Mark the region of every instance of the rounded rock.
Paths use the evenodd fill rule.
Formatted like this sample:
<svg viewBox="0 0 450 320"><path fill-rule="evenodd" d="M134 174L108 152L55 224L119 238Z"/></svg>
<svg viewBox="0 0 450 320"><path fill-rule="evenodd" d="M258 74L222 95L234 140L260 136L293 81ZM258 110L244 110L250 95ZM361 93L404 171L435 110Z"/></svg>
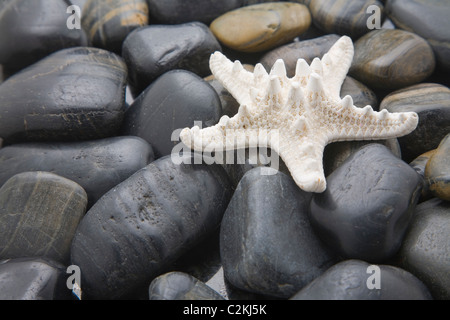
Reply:
<svg viewBox="0 0 450 320"><path fill-rule="evenodd" d="M365 146L351 156L327 177L327 189L322 193L314 194L311 202L310 213L311 223L320 238L337 254L350 259L359 259L371 262L379 262L384 261L393 256L399 249L410 221L421 190L421 177L407 164L395 156L384 146L380 144L370 144Z"/></svg>
<svg viewBox="0 0 450 320"><path fill-rule="evenodd" d="M388 95L381 101L380 110L386 109L390 112L416 112L419 117L419 122L416 129L409 134L398 138L402 151L402 156L405 161L409 162L424 153L437 148L442 139L450 132L450 89L442 85L433 83L423 83L395 91Z"/></svg>
<svg viewBox="0 0 450 320"><path fill-rule="evenodd" d="M181 164L175 164L171 157L167 156L157 160L137 172L104 195L87 213L79 225L72 243L71 256L72 264L79 266L83 275L81 288L85 296L98 299L119 299L131 296L141 289L146 290L153 279L166 271L183 254L196 245L217 229L232 193L231 185L224 170L219 165L191 164L194 160L189 156L183 156Z"/></svg>
<svg viewBox="0 0 450 320"><path fill-rule="evenodd" d="M374 30L366 34L357 40L354 45L355 51L354 58L349 73L353 77L373 89L389 90L390 91L418 83L429 77L433 72L435 68L435 59L433 51L429 44L424 39L417 35L408 31L387 29Z"/></svg>
<svg viewBox="0 0 450 320"><path fill-rule="evenodd" d="M441 199L445 200L450 201L450 134L448 134L442 141L438 147L430 158L426 165L425 172L425 177L430 192L435 196Z"/></svg>
<svg viewBox="0 0 450 320"><path fill-rule="evenodd" d="M311 23L311 17L308 8L302 4L287 2L271 2L269 3L256 4L230 11L219 17L211 23L210 28L219 41L226 46L236 51L249 52L258 52L270 49L286 43L293 40L297 36L308 29Z"/></svg>

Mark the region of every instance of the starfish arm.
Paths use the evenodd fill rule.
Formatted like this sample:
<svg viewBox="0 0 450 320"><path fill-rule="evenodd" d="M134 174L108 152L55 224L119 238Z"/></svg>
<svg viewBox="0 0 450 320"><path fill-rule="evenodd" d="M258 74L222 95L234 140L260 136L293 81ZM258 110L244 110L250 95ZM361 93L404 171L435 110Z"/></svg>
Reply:
<svg viewBox="0 0 450 320"><path fill-rule="evenodd" d="M322 65L324 84L332 98L340 99L340 95L341 87L346 77L354 56L354 49L352 41L348 36L342 36L330 49L322 58Z"/></svg>
<svg viewBox="0 0 450 320"><path fill-rule="evenodd" d="M289 170L293 179L301 189L307 192L323 192L326 188L326 180L324 174L322 162L323 154L325 143L319 142L318 139L303 139L300 141L293 142L291 140L281 137L282 142L279 148L272 147L280 156ZM286 141L285 145L282 141Z"/></svg>
<svg viewBox="0 0 450 320"><path fill-rule="evenodd" d="M232 62L221 53L218 51L211 55L210 62L210 68L214 76L230 93L238 102L240 104L247 104L251 101L250 90L254 84L254 74L244 69L239 61Z"/></svg>
<svg viewBox="0 0 450 320"><path fill-rule="evenodd" d="M332 127L328 130L329 134L328 139L329 142L351 140L375 140L395 138L406 135L413 131L416 127L418 123L418 115L414 112L389 113L386 109L379 112L374 111L370 106L359 108L353 105L353 102L350 96L345 96L338 111L334 110L333 115L333 119L329 119Z"/></svg>

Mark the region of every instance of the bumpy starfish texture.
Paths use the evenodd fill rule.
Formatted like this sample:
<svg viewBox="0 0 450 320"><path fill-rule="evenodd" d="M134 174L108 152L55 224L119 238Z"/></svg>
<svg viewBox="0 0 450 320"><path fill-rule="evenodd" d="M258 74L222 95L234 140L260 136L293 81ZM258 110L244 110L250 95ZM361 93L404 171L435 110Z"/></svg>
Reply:
<svg viewBox="0 0 450 320"><path fill-rule="evenodd" d="M354 52L353 43L349 37L343 35L321 59L315 58L309 66L303 58L297 61L295 77L288 78L283 60L277 60L268 74L260 63L256 65L253 73L244 69L239 61L232 62L219 52L215 52L210 59L210 67L213 74L240 104L239 112L231 118L223 116L217 125L201 129L197 126L183 129L180 136L183 143L195 151L202 151L208 148L216 150L224 150L245 148L251 146L254 141L257 145L267 146L279 154L298 186L308 192L323 192L326 188L322 159L325 146L329 143L337 141L390 139L408 134L416 128L419 116L414 112L390 113L386 110L379 112L374 111L371 106L360 108L354 106L352 98L348 95L341 99L340 90L351 64ZM276 134L278 138L276 143L270 138Z"/></svg>

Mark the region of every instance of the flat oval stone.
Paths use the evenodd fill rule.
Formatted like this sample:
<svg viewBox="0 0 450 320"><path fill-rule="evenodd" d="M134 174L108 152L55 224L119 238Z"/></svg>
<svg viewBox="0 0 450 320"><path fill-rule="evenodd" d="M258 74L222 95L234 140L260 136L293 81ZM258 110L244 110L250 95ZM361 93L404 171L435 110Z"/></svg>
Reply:
<svg viewBox="0 0 450 320"><path fill-rule="evenodd" d="M308 220L307 214L310 195L300 190L290 177L280 172L270 175L264 175L261 168L256 168L247 172L239 183L229 204L222 220L220 234L220 252L225 276L229 282L238 288L270 297L288 298L323 272L335 262L335 258L327 250L313 232Z"/></svg>
<svg viewBox="0 0 450 320"><path fill-rule="evenodd" d="M83 8L82 19L82 26L87 33L89 41L93 46L105 49L121 55L122 49L122 44L127 35L136 28L144 26L148 24L148 6L146 0L114 0L104 1L88 0Z"/></svg>
<svg viewBox="0 0 450 320"><path fill-rule="evenodd" d="M225 1L207 0L198 0L194 2L191 2L183 0L147 0L150 10L150 14L151 20L163 24L177 24L195 21L199 21L208 24L217 17L231 10L238 8L242 5L244 0L229 0Z"/></svg>
<svg viewBox="0 0 450 320"><path fill-rule="evenodd" d="M191 72L183 70L174 70L166 73L151 84L133 103L126 112L122 131L124 135L134 135L142 138L151 144L157 157L168 155L179 142L179 134L183 128L193 126L195 121L201 122L203 127L211 126L217 123L221 115L221 107L219 98L215 90L205 81Z"/></svg>
<svg viewBox="0 0 450 320"><path fill-rule="evenodd" d="M315 26L327 33L335 33L341 35L347 35L356 39L370 31L368 27L368 20L372 14L372 11L366 12L370 6L377 6L380 14L379 21L381 25L385 17L384 12L384 6L382 2L377 0L346 0L342 1L338 0L315 0L310 2L309 7L313 20Z"/></svg>
<svg viewBox="0 0 450 320"><path fill-rule="evenodd" d="M311 223L322 240L337 253L347 258L364 260L370 262L378 262L383 261L391 257L398 251L410 221L421 190L421 178L410 166L393 155L384 145L374 143L364 146L350 157L327 177L327 189L322 193L314 194L311 202L310 215Z"/></svg>
<svg viewBox="0 0 450 320"><path fill-rule="evenodd" d="M308 8L304 5L296 3L286 2L272 2L252 5L227 12L214 20L209 27L220 42L231 49L244 52L258 52L267 50L273 48L291 41L297 36L308 29L311 23L311 17Z"/></svg>
<svg viewBox="0 0 450 320"><path fill-rule="evenodd" d="M61 264L53 260L41 258L18 258L14 259L9 259L0 261L0 300L68 300L71 296L71 292L67 289L66 282L67 277L66 268Z"/></svg>
<svg viewBox="0 0 450 320"><path fill-rule="evenodd" d="M387 2L386 9L387 14L395 24L399 28L413 32L419 35L428 41L433 48L438 64L448 70L450 70L450 62L448 58L450 55L450 34L446 31L450 30L450 21L448 18L450 15L450 7L447 0L435 0L431 1L423 0L391 0Z"/></svg>
<svg viewBox="0 0 450 320"><path fill-rule="evenodd" d="M37 256L44 257L64 263L69 262L70 246L76 229L85 212L87 203L87 196L82 187L72 181L52 173L44 172L25 172L16 175L9 179L0 189L0 259L27 257Z"/></svg>
<svg viewBox="0 0 450 320"><path fill-rule="evenodd" d="M380 109L386 109L391 112L407 112L412 111L417 113L419 117L419 122L417 128L409 134L398 138L402 151L403 159L408 162L413 160L420 155L426 152L437 148L442 139L450 132L450 89L442 85L434 83L423 83L412 86L393 92L385 97L380 104Z"/></svg>
<svg viewBox="0 0 450 320"><path fill-rule="evenodd" d="M0 149L0 186L15 174L28 171L44 171L51 172L67 178L77 183L84 188L88 196L88 207L92 206L102 195L143 167L154 160L153 150L147 142L137 137L131 136L127 137L115 137L82 142L63 143L27 143L12 145Z"/></svg>
<svg viewBox="0 0 450 320"><path fill-rule="evenodd" d="M450 265L449 261L450 253L450 202L435 198L418 205L415 212L412 222L398 255L399 265L415 275L427 285L435 299L449 300L450 296Z"/></svg>
<svg viewBox="0 0 450 320"><path fill-rule="evenodd" d="M83 277L81 288L86 297L102 299L116 299L130 296L141 289L147 291L151 281L156 277L168 271L168 267L178 258L218 228L223 215L232 193L231 185L225 172L219 165L192 164L192 157L185 157L180 165L174 163L169 155L154 161L108 192L89 210L79 225L72 244L71 256L73 265L79 265Z"/></svg>
<svg viewBox="0 0 450 320"><path fill-rule="evenodd" d="M127 76L126 66L120 57L112 53L101 49L84 47L76 47L62 50L52 54L9 78L0 85L0 135L7 144L26 141L68 141L98 139L116 135L122 122L125 105L125 92Z"/></svg>
<svg viewBox="0 0 450 320"><path fill-rule="evenodd" d="M149 300L225 300L222 296L204 283L190 275L182 272L169 272L154 279L151 283L149 289Z"/></svg>
<svg viewBox="0 0 450 320"><path fill-rule="evenodd" d="M3 64L8 74L12 74L34 63L52 53L65 48L81 46L87 46L87 37L82 29L69 29L67 25L70 14L66 13L68 7L71 5L70 1L60 0L52 0L54 1L42 0L31 1L23 0L3 0L0 9L0 64Z"/></svg>
<svg viewBox="0 0 450 320"><path fill-rule="evenodd" d="M126 39L123 44L122 55L128 65L129 71L129 83L131 91L136 98L152 81L166 72L176 69L181 69L193 72L199 76L204 77L210 74L209 63L210 55L216 51L221 51L221 46L205 24L198 22L193 22L177 25L153 25L139 28L132 32Z"/></svg>
<svg viewBox="0 0 450 320"><path fill-rule="evenodd" d="M313 39L300 41L295 41L278 47L269 51L262 56L260 62L269 73L272 67L278 59L283 59L286 67L287 76L292 78L295 74L296 65L299 58L304 59L309 64L317 57L321 59L325 53L327 53L332 46L339 38L339 35L331 34L318 37Z"/></svg>
<svg viewBox="0 0 450 320"><path fill-rule="evenodd" d="M429 77L433 72L435 68L435 60L433 51L429 44L421 37L411 32L395 29L383 29L379 30L374 30L366 34L357 40L354 45L355 51L354 58L349 73L353 77L362 82L373 89L379 89L392 91L404 87L418 83Z"/></svg>
<svg viewBox="0 0 450 320"><path fill-rule="evenodd" d="M442 141L431 157L426 166L425 173L425 178L427 182L430 192L435 196L444 200L450 201L450 134L448 134Z"/></svg>
<svg viewBox="0 0 450 320"><path fill-rule="evenodd" d="M432 297L427 287L417 278L412 274L400 268L388 265L379 265L377 271L368 268L373 267L367 262L353 259L344 261L337 264L332 267L293 296L290 300L432 300ZM376 275L379 271L379 288L369 288L368 283L373 284L371 277Z"/></svg>

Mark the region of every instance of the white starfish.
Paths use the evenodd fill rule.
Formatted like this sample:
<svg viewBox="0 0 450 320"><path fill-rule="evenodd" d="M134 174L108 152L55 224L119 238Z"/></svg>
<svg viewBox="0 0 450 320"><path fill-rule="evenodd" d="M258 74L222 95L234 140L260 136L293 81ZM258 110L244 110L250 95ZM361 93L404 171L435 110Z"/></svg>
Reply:
<svg viewBox="0 0 450 320"><path fill-rule="evenodd" d="M354 107L352 98L348 95L341 99L340 90L352 61L354 52L353 43L349 37L343 35L321 59L315 58L309 66L303 58L298 60L294 78L288 78L283 60L277 60L268 74L260 63L256 65L253 73L245 70L239 61L232 62L219 52L215 52L210 59L210 67L213 74L234 97L241 104L237 114L231 118L223 116L215 126L201 129L197 126L183 129L180 135L182 142L191 149L202 151L207 148L224 150L246 148L254 141L277 152L288 168L294 180L301 189L310 192L323 192L326 188L322 159L324 147L329 143L336 141L389 139L408 134L416 128L419 118L415 112L389 113L386 109L376 113L369 105L363 108ZM279 143L270 143L270 136L276 133L279 137ZM267 135L257 134L266 130Z"/></svg>

